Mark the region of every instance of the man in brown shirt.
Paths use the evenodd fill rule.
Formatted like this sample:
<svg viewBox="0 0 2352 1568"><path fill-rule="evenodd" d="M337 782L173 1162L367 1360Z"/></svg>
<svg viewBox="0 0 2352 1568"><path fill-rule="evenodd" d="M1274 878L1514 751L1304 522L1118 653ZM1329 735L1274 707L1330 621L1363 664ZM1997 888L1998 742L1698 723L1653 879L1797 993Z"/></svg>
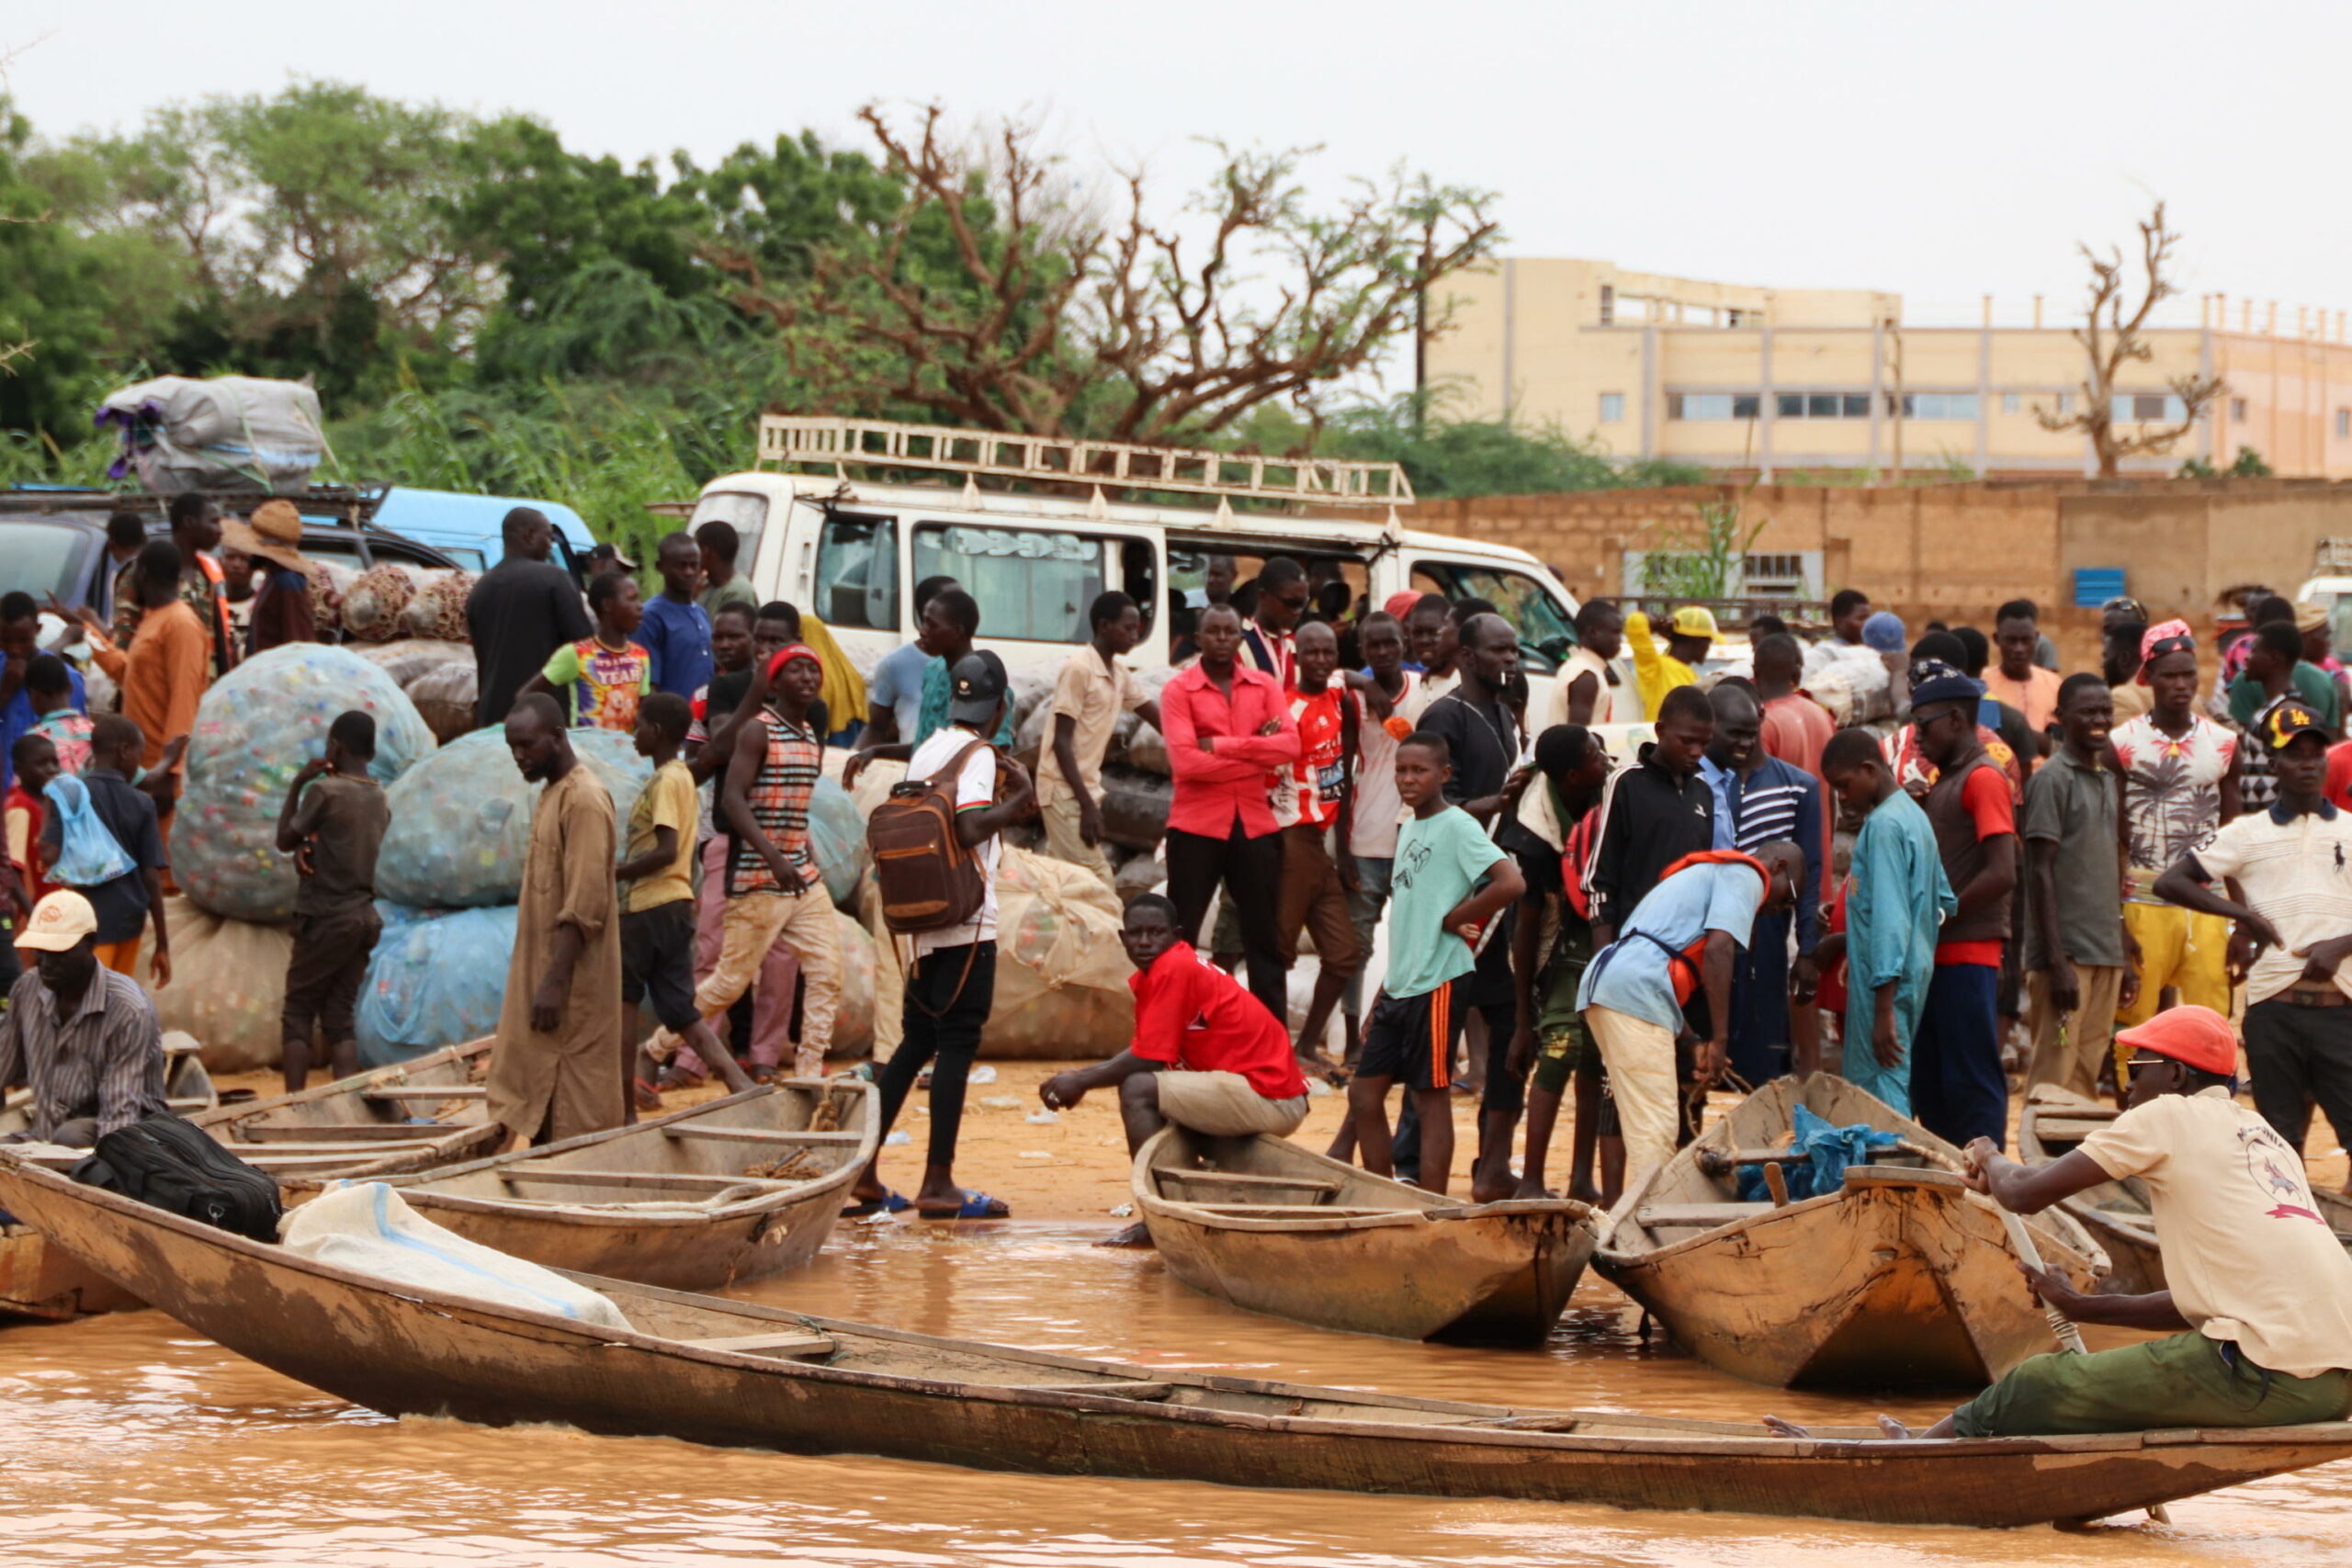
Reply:
<svg viewBox="0 0 2352 1568"><path fill-rule="evenodd" d="M279 819L277 842L281 852L294 854L300 879L295 902L296 935L289 959L281 1023L284 1085L289 1094L304 1089L315 1023L322 1026L333 1074L339 1079L359 1070L355 1006L382 926L373 903L375 866L390 818L385 793L367 772L377 750L374 716L354 709L339 715L331 726L323 757L306 762L292 780Z"/></svg>
<svg viewBox="0 0 2352 1568"><path fill-rule="evenodd" d="M145 742L141 765L151 769L162 762L167 744L191 733L200 700L210 681L212 642L202 620L180 594L183 553L170 539L153 539L141 549L130 586L141 608L137 635L125 652L102 640L93 640L93 653L101 669L121 684L123 716L139 725ZM168 796L159 801L168 810Z"/></svg>
<svg viewBox="0 0 2352 1568"><path fill-rule="evenodd" d="M513 1134L513 1146L554 1141L621 1124L628 1118L621 1029L621 971L616 863L616 819L610 795L573 751L556 702L542 692L517 698L505 721L505 741L525 780L546 784L533 818L508 982L492 1059L487 1111Z"/></svg>

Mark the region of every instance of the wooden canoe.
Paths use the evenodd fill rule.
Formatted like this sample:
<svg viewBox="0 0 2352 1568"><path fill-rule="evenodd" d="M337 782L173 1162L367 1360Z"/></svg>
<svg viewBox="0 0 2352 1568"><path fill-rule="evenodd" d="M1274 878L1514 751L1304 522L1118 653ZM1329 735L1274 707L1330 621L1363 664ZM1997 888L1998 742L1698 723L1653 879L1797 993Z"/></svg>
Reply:
<svg viewBox="0 0 2352 1568"><path fill-rule="evenodd" d="M1890 1441L1873 1428L1823 1428L1805 1439L1773 1438L1754 1426L1601 1412L1452 1402L1098 1361L881 1328L586 1276L633 1324L628 1332L375 1280L87 1188L0 1155L0 1203L26 1214L80 1258L202 1334L285 1375L390 1415L441 1416L491 1424L565 1423L592 1431L811 1454L861 1454L1013 1472L1832 1517L1896 1524L2011 1526L2108 1516L2351 1456L2352 1423L2035 1438Z"/></svg>
<svg viewBox="0 0 2352 1568"><path fill-rule="evenodd" d="M875 1156L878 1111L876 1088L865 1079L843 1077L823 1081L786 1080L640 1122L391 1180L413 1208L429 1219L475 1242L546 1265L680 1289L706 1289L763 1278L806 1263L829 1238L857 1174Z"/></svg>
<svg viewBox="0 0 2352 1568"><path fill-rule="evenodd" d="M1792 1109L1800 1102L1835 1125L1868 1123L1956 1164L1959 1152L1842 1078L1822 1074L1771 1082L1634 1186L1614 1209L1596 1266L1711 1366L1766 1384L1886 1389L1978 1390L2030 1355L2058 1348L2047 1318L2026 1292L1996 1212L1944 1169L1850 1167L1842 1191L1786 1203L1738 1201L1733 1176L1707 1173L1739 1154L1765 1152L1790 1132ZM2076 1222L2053 1210L2029 1221L2044 1260L2088 1290L2108 1266L2103 1253Z"/></svg>
<svg viewBox="0 0 2352 1568"><path fill-rule="evenodd" d="M2103 1183L2062 1201L2061 1207L2083 1225L2109 1256L2110 1267L2100 1286L2102 1291L2128 1294L2150 1293L2168 1288L2145 1187L2135 1179ZM2081 1098L2055 1086L2045 1085L2032 1090L2021 1111L2018 1130L2018 1153L2021 1163L2033 1168L2072 1152L2091 1131L2112 1121L2120 1112L2115 1107Z"/></svg>
<svg viewBox="0 0 2352 1568"><path fill-rule="evenodd" d="M303 1201L327 1180L417 1171L481 1156L503 1140L503 1129L486 1119L487 1075L492 1041L486 1038L289 1094L200 1113L191 1119L241 1159L272 1174L289 1203Z"/></svg>
<svg viewBox="0 0 2352 1568"><path fill-rule="evenodd" d="M1211 1138L1171 1124L1140 1148L1131 1168L1134 1201L1171 1275L1193 1288L1241 1307L1330 1328L1406 1338L1534 1346L1548 1337L1593 1251L1598 1232L1592 1209L1575 1201L1519 1201L1467 1205L1371 1174L1273 1136Z"/></svg>
<svg viewBox="0 0 2352 1568"><path fill-rule="evenodd" d="M62 1321L90 1314L135 1309L142 1303L51 1244L30 1225L0 1223L0 1319L21 1317ZM218 1095L199 1056L198 1043L187 1034L175 1032L164 1035L166 1102L173 1111L188 1116L218 1105ZM0 1105L0 1135L31 1130L30 1090L26 1089L10 1092Z"/></svg>

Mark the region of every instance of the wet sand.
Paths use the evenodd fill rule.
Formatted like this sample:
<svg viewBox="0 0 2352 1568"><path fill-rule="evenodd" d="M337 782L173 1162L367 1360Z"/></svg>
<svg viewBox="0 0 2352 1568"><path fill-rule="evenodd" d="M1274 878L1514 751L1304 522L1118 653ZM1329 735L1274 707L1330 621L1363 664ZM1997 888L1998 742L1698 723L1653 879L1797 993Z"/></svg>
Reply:
<svg viewBox="0 0 2352 1568"><path fill-rule="evenodd" d="M491 1430L442 1420L388 1420L278 1377L149 1312L0 1329L0 1568L65 1563L458 1565L978 1564L1024 1567L1255 1562L1360 1568L1419 1562L1789 1568L1849 1558L1875 1565L2314 1563L2352 1562L2352 1462L2177 1503L2169 1528L2132 1519L2085 1532L1923 1529L1511 1503L1378 1497L970 1472L904 1462L730 1452L662 1439L606 1439L557 1427ZM1880 1402L1761 1389L1713 1372L1637 1328L1639 1314L1610 1286L1589 1277L1544 1351L1470 1350L1325 1333L1226 1307L1174 1284L1153 1254L1094 1247L1126 1199L1125 1158L1112 1100L1098 1095L1049 1125L1026 1123L1045 1064L1001 1064L973 1099L1015 1098L1016 1108L976 1106L958 1175L1009 1200L1021 1219L979 1226L895 1220L844 1224L811 1269L743 1291L752 1299L905 1327L1168 1366L1212 1366L1427 1395L1574 1404L1743 1420L1767 1409L1798 1417L1859 1419ZM904 1189L918 1173L925 1118L910 1118L915 1145L887 1150L885 1174ZM1318 1099L1302 1141L1328 1139L1339 1101ZM1910 1398L1893 1406L1905 1417L1931 1417L1950 1402ZM2341 1180L2341 1160L2313 1175Z"/></svg>

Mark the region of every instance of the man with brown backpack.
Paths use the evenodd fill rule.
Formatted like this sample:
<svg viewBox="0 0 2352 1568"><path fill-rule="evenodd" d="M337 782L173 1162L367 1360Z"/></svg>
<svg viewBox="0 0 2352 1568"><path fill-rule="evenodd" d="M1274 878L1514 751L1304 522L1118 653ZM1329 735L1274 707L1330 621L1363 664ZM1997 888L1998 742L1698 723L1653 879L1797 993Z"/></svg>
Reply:
<svg viewBox="0 0 2352 1568"><path fill-rule="evenodd" d="M997 951L996 871L1002 829L1035 813L1033 785L1025 770L989 744L1004 716L1009 682L1001 659L991 651L973 651L953 664L949 722L914 749L906 778L868 823L887 923L911 949L904 983L902 1043L879 1075L883 1137L887 1135L922 1068L932 1065L929 1147L923 1179L910 1207L924 1219L988 1219L1011 1217L1002 1200L958 1187L952 1171L969 1072L993 999ZM877 1156L855 1187L850 1215L902 1210L910 1204L880 1183Z"/></svg>

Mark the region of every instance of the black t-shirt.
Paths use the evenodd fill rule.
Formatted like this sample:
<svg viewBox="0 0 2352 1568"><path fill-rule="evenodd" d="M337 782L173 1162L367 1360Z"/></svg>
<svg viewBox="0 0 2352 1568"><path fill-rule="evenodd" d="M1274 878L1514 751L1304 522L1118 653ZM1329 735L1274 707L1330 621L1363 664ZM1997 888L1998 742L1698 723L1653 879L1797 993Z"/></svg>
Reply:
<svg viewBox="0 0 2352 1568"><path fill-rule="evenodd" d="M550 563L507 558L481 577L469 596L465 615L478 666L477 728L503 722L522 684L539 672L560 647L591 637L594 628L580 591L568 573ZM570 693L560 691L556 698L569 715Z"/></svg>
<svg viewBox="0 0 2352 1568"><path fill-rule="evenodd" d="M90 768L80 776L88 791L92 812L130 857L133 869L106 883L76 888L89 901L96 920L96 942L106 945L139 937L148 917L149 902L143 871L163 868L166 862L154 800L112 771ZM52 807L47 816L41 841L54 851L62 842L62 818Z"/></svg>
<svg viewBox="0 0 2352 1568"><path fill-rule="evenodd" d="M1444 791L1447 801L1457 804L1495 795L1501 790L1517 759L1518 730L1510 711L1498 704L1479 707L1455 691L1445 694L1424 709L1418 723L1419 728L1445 737L1451 750L1452 772Z"/></svg>

